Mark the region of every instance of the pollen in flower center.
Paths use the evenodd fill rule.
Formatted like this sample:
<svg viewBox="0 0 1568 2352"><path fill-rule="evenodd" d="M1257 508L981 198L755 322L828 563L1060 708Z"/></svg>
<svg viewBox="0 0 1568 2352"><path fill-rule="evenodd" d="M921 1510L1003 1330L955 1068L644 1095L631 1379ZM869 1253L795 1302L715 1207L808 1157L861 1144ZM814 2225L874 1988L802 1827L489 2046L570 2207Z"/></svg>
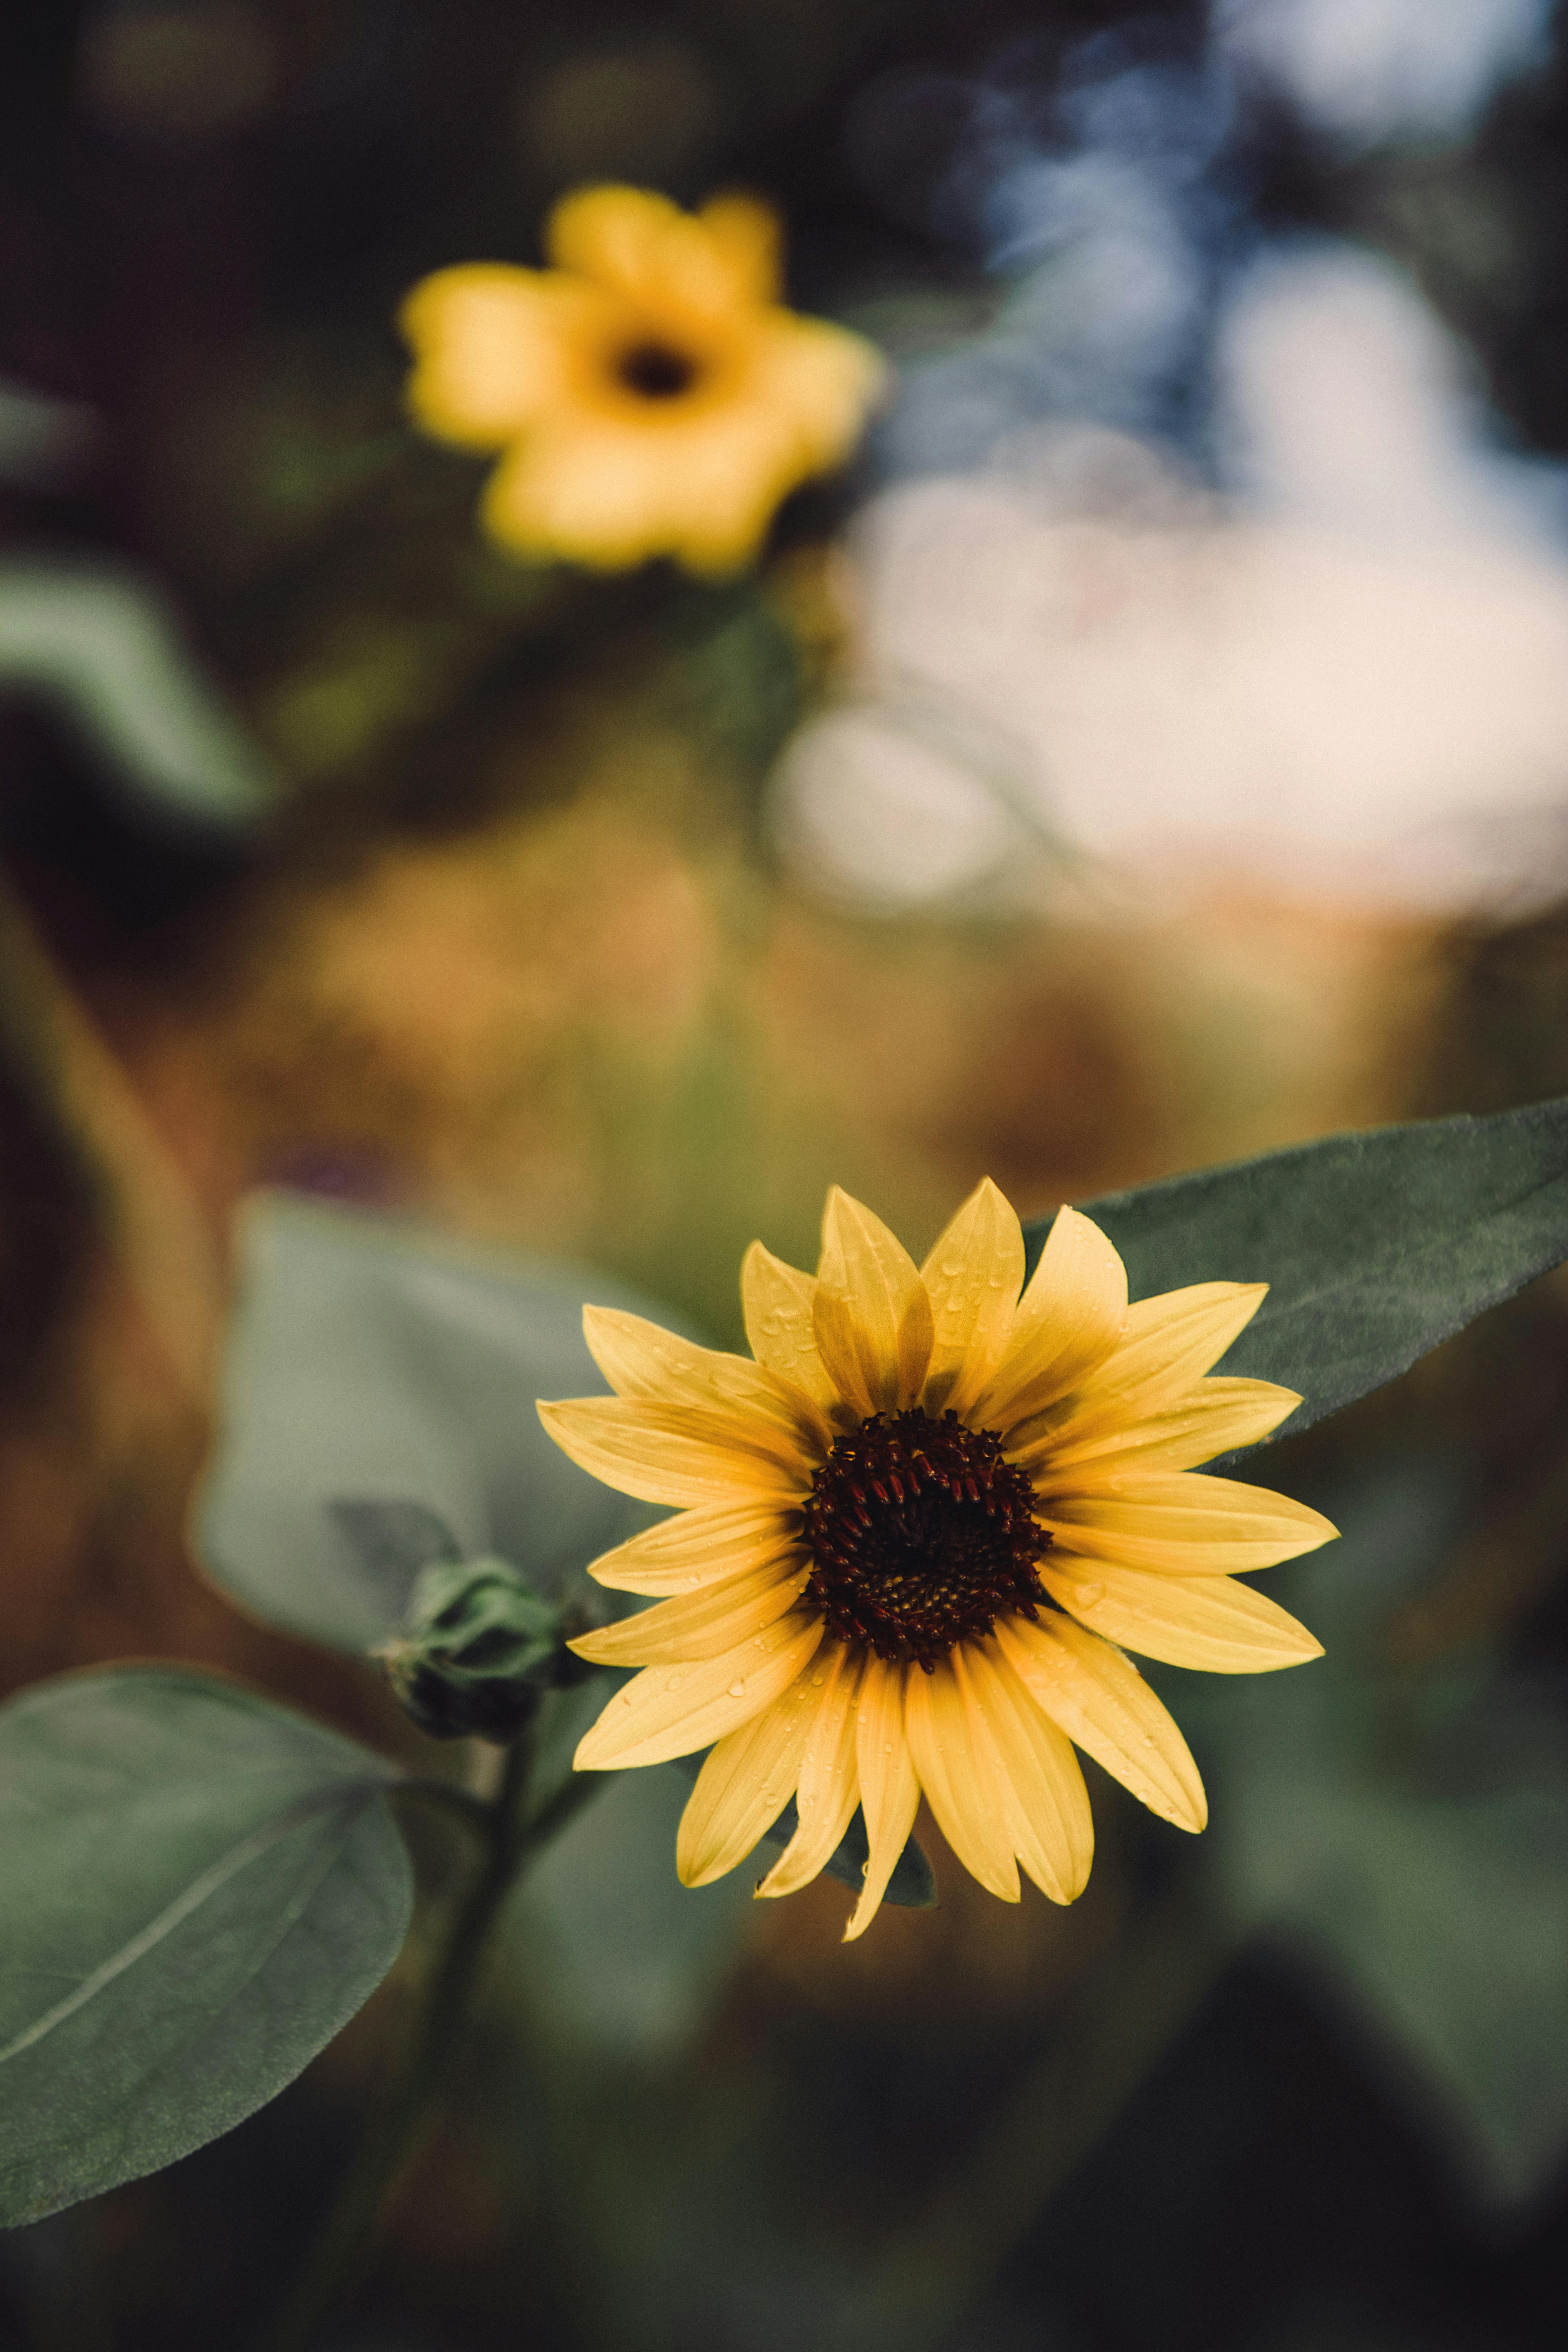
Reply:
<svg viewBox="0 0 1568 2352"><path fill-rule="evenodd" d="M615 362L615 373L623 385L642 397L657 401L678 397L691 388L700 372L697 362L687 354L665 343L648 338L619 352Z"/></svg>
<svg viewBox="0 0 1568 2352"><path fill-rule="evenodd" d="M1045 1597L1035 1565L1051 1538L1033 1517L1033 1489L1025 1475L1004 1460L996 1435L966 1428L951 1411L938 1420L912 1408L889 1417L879 1413L839 1440L816 1475L804 1512L805 1539L815 1563L802 1600L820 1609L833 1632L848 1642L868 1645L888 1662L917 1662L929 1672L960 1642L987 1634L999 1616L1018 1612L1032 1616Z"/></svg>

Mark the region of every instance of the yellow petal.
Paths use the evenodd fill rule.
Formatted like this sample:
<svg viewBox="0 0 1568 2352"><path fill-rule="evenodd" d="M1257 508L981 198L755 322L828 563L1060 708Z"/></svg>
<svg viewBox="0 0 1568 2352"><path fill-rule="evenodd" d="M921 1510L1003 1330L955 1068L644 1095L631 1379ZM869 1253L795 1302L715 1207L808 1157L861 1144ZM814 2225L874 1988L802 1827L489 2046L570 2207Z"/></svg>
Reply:
<svg viewBox="0 0 1568 2352"><path fill-rule="evenodd" d="M1120 1651L1056 1611L1035 1622L1017 1616L998 1620L994 1638L998 1650L1036 1704L1072 1739L1152 1811L1186 1831L1202 1831L1208 1816L1202 1781L1183 1735L1159 1699Z"/></svg>
<svg viewBox="0 0 1568 2352"><path fill-rule="evenodd" d="M681 1817L677 1842L677 1873L683 1884L691 1887L710 1883L735 1866L778 1818L791 1794L819 1696L806 1675L799 1675L756 1719L720 1739L706 1760Z"/></svg>
<svg viewBox="0 0 1568 2352"><path fill-rule="evenodd" d="M658 297L664 287L672 245L687 217L670 199L650 191L625 185L603 184L574 191L555 205L544 227L547 257L556 268L573 272L633 297Z"/></svg>
<svg viewBox="0 0 1568 2352"><path fill-rule="evenodd" d="M783 1854L756 1889L758 1896L777 1897L795 1891L818 1874L844 1838L860 1798L856 1759L856 1700L861 1675L861 1655L847 1645L824 1643L805 1680L818 1702L801 1758L796 1790L798 1827Z"/></svg>
<svg viewBox="0 0 1568 2352"><path fill-rule="evenodd" d="M760 320L752 360L753 394L786 425L792 481L838 466L858 439L868 411L887 383L888 369L876 347L861 336L835 324L775 310Z"/></svg>
<svg viewBox="0 0 1568 2352"><path fill-rule="evenodd" d="M817 1354L842 1409L858 1421L884 1410L881 1401L884 1386L879 1369L868 1361L868 1352L861 1328L847 1300L818 1285L813 1297L813 1337Z"/></svg>
<svg viewBox="0 0 1568 2352"><path fill-rule="evenodd" d="M624 1311L590 1306L584 1309L584 1330L592 1355L617 1393L623 1397L738 1413L771 1423L791 1446L816 1446L821 1459L830 1451L834 1436L823 1414L804 1393L745 1358L701 1348L642 1318Z"/></svg>
<svg viewBox="0 0 1568 2352"><path fill-rule="evenodd" d="M657 1596L687 1592L766 1561L784 1563L798 1549L801 1526L798 1511L771 1499L736 1505L710 1506L687 1510L637 1535L589 1564L588 1573L605 1587Z"/></svg>
<svg viewBox="0 0 1568 2352"><path fill-rule="evenodd" d="M816 1279L782 1262L757 1242L749 1247L742 1265L742 1291L747 1338L757 1363L809 1395L821 1408L830 1408L838 1399L816 1349L812 1315Z"/></svg>
<svg viewBox="0 0 1568 2352"><path fill-rule="evenodd" d="M547 252L557 268L576 272L637 301L658 321L660 313L742 316L773 301L780 281L776 216L755 199L736 195L715 199L694 216L649 190L609 184L577 190L556 205L545 228Z"/></svg>
<svg viewBox="0 0 1568 2352"><path fill-rule="evenodd" d="M534 558L550 555L601 569L621 569L657 554L671 554L696 570L721 573L750 559L779 500L802 472L791 458L788 425L757 399L742 371L716 374L710 387L679 399L651 401L628 392L599 352L588 352L571 395L540 418L525 440L510 447L489 480L480 507L485 526L500 544Z"/></svg>
<svg viewBox="0 0 1568 2352"><path fill-rule="evenodd" d="M918 1284L899 1326L897 1344L897 1395L900 1407L910 1405L921 1391L932 1348L934 1333L931 1306L923 1284Z"/></svg>
<svg viewBox="0 0 1568 2352"><path fill-rule="evenodd" d="M1338 1531L1323 1516L1289 1496L1204 1473L1121 1472L1114 1465L1097 1474L1085 1468L1069 1490L1039 1499L1037 1517L1077 1554L1142 1569L1188 1576L1250 1572L1303 1554L1335 1538Z"/></svg>
<svg viewBox="0 0 1568 2352"><path fill-rule="evenodd" d="M908 1670L869 1654L865 1660L857 1706L857 1769L869 1852L863 1888L843 1939L856 1940L870 1924L914 1824L921 1788L903 1727L904 1687Z"/></svg>
<svg viewBox="0 0 1568 2352"><path fill-rule="evenodd" d="M777 1621L726 1655L685 1665L647 1667L615 1695L578 1747L574 1762L576 1770L621 1769L663 1762L707 1746L740 1727L773 1702L807 1665L822 1638L822 1619L797 1611Z"/></svg>
<svg viewBox="0 0 1568 2352"><path fill-rule="evenodd" d="M802 478L803 469L790 457L788 431L784 420L770 415L745 387L738 385L726 415L692 415L692 435L668 461L670 499L669 551L686 568L700 576L722 578L732 574L753 559L778 504Z"/></svg>
<svg viewBox="0 0 1568 2352"><path fill-rule="evenodd" d="M669 452L660 434L597 418L577 407L552 411L548 432L540 427L509 451L486 485L479 509L484 528L500 545L534 560L561 559L605 570L625 569L667 550L679 516L672 517Z"/></svg>
<svg viewBox="0 0 1568 2352"><path fill-rule="evenodd" d="M537 1409L545 1428L573 1460L608 1485L649 1501L677 1505L734 1504L768 1497L803 1499L809 1489L811 1471L802 1457L791 1465L779 1453L755 1445L718 1418L679 1408L664 1408L616 1398L541 1402Z"/></svg>
<svg viewBox="0 0 1568 2352"><path fill-rule="evenodd" d="M921 1402L925 1411L936 1416L950 1407L961 1415L986 1384L1011 1335L1025 1270L1025 1244L1016 1213L989 1178L984 1180L958 1212L926 1258L920 1274L933 1310L933 1345Z"/></svg>
<svg viewBox="0 0 1568 2352"><path fill-rule="evenodd" d="M1050 1900L1065 1905L1076 1899L1089 1880L1094 1848L1093 1821L1087 1790L1070 1740L1037 1706L994 1643L961 1645L953 1654L953 1664L981 1732L993 1747L994 1773L1014 1848L1028 1874Z"/></svg>
<svg viewBox="0 0 1568 2352"><path fill-rule="evenodd" d="M1009 1450L1009 1458L1033 1475L1037 1490L1045 1494L1073 1483L1080 1470L1091 1467L1190 1469L1224 1453L1256 1444L1271 1433L1302 1402L1297 1393L1268 1382L1241 1378L1216 1377L1202 1381L1178 1402L1127 1425L1095 1435L1074 1435L1071 1430L1055 1432L1028 1447Z"/></svg>
<svg viewBox="0 0 1568 2352"><path fill-rule="evenodd" d="M819 1352L846 1400L866 1412L893 1412L918 1393L929 1359L932 1335L930 1302L911 1258L890 1231L874 1213L836 1186L830 1189L825 1217L814 1321Z"/></svg>
<svg viewBox="0 0 1568 2352"><path fill-rule="evenodd" d="M1081 1559L1052 1549L1038 1563L1042 1581L1053 1598L1081 1622L1117 1644L1174 1664L1212 1672L1242 1673L1270 1671L1302 1663L1321 1654L1321 1647L1304 1627L1264 1595L1229 1577L1177 1577Z"/></svg>
<svg viewBox="0 0 1568 2352"><path fill-rule="evenodd" d="M1020 1889L1005 1807L982 1737L978 1738L951 1657L940 1661L931 1674L911 1668L906 1682L904 1715L906 1737L922 1788L945 1838L961 1862L980 1883L1005 1900L1018 1901Z"/></svg>
<svg viewBox="0 0 1568 2352"><path fill-rule="evenodd" d="M500 264L467 264L436 272L415 287L401 307L397 321L416 357L406 396L414 418L426 432L462 446L489 451L512 440L567 394L575 344L597 313L597 298L553 282L540 273Z"/></svg>
<svg viewBox="0 0 1568 2352"><path fill-rule="evenodd" d="M1087 1218L1065 1205L1055 1219L1037 1269L1016 1310L1012 1332L995 1371L965 1415L973 1425L1000 1428L1042 1409L1078 1386L1109 1356L1121 1339L1127 1316L1126 1274L1121 1259L1106 1236Z"/></svg>
<svg viewBox="0 0 1568 2352"><path fill-rule="evenodd" d="M1135 1302L1128 1310L1124 1336L1115 1353L1033 1429L1026 1423L1008 1433L1008 1452L1027 1448L1037 1437L1052 1434L1059 1444L1086 1442L1140 1423L1186 1396L1256 1314L1268 1286L1210 1282Z"/></svg>
<svg viewBox="0 0 1568 2352"><path fill-rule="evenodd" d="M736 303L767 305L775 304L781 287L780 234L778 217L772 208L748 196L733 194L710 200L697 215Z"/></svg>
<svg viewBox="0 0 1568 2352"><path fill-rule="evenodd" d="M810 1558L797 1554L798 1566L773 1561L709 1585L697 1592L670 1599L636 1615L572 1640L568 1644L578 1655L598 1664L615 1665L678 1664L713 1657L732 1649L792 1608L813 1570Z"/></svg>

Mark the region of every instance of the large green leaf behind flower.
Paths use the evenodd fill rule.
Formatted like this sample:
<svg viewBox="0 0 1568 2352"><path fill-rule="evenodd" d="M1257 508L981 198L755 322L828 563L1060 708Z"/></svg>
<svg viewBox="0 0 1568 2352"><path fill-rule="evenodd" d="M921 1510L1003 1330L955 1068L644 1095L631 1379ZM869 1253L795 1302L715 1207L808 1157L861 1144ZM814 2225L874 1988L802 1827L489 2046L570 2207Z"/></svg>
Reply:
<svg viewBox="0 0 1568 2352"><path fill-rule="evenodd" d="M403 1504L438 1518L465 1558L499 1554L547 1599L591 1593L583 1568L657 1516L583 1472L552 1443L538 1421L534 1400L603 1391L605 1384L582 1336L584 1300L649 1310L649 1303L609 1277L445 1239L407 1221L273 1195L254 1202L243 1232L241 1302L226 1356L221 1437L196 1513L197 1545L213 1576L262 1619L331 1646L361 1652L381 1642L404 1612L422 1557L393 1548L377 1559L355 1540L341 1503Z"/></svg>
<svg viewBox="0 0 1568 2352"><path fill-rule="evenodd" d="M1419 1357L1568 1255L1568 1098L1482 1118L1461 1117L1354 1132L1082 1202L1125 1258L1133 1298L1205 1280L1268 1280L1270 1294L1223 1362L1225 1372L1273 1381L1300 1391L1305 1402L1285 1427L1291 1434L1402 1373ZM1034 1261L1049 1221L1025 1229Z"/></svg>
<svg viewBox="0 0 1568 2352"><path fill-rule="evenodd" d="M407 1854L385 1800L396 1769L327 1730L238 1687L177 1668L148 1667L89 1673L40 1685L0 1708L0 1877L5 1909L0 1966L0 2224L22 2223L168 2164L231 2127L278 2094L360 2007L391 1966L405 1934L413 1894Z"/></svg>

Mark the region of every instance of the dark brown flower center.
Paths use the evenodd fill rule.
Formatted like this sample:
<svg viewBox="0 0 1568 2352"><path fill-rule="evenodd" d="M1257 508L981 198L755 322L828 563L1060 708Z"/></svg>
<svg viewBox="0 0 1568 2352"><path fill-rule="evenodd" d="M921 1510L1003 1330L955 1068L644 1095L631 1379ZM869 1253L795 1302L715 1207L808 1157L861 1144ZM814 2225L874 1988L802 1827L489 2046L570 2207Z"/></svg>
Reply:
<svg viewBox="0 0 1568 2352"><path fill-rule="evenodd" d="M700 372L697 362L688 354L650 338L634 344L617 356L614 369L621 383L640 396L655 401L678 397L690 388Z"/></svg>
<svg viewBox="0 0 1568 2352"><path fill-rule="evenodd" d="M1026 1475L1005 1461L995 1434L966 1428L951 1411L939 1421L914 1408L891 1416L875 1415L836 1443L804 1507L805 1537L815 1564L803 1598L821 1610L834 1633L868 1646L888 1662L918 1662L928 1673L957 1643L990 1633L998 1616L1017 1612L1032 1616L1045 1597L1035 1564L1051 1539L1033 1517L1034 1495Z"/></svg>

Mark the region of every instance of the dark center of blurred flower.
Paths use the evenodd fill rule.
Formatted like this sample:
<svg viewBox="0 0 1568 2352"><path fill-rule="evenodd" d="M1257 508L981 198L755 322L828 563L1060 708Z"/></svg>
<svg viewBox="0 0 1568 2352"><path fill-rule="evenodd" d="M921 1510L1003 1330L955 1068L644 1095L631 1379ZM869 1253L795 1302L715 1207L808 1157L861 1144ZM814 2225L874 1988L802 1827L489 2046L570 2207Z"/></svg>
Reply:
<svg viewBox="0 0 1568 2352"><path fill-rule="evenodd" d="M615 373L625 386L644 398L658 400L675 398L689 389L700 372L697 364L689 356L668 345L650 340L641 341L620 352L615 363Z"/></svg>
<svg viewBox="0 0 1568 2352"><path fill-rule="evenodd" d="M805 1538L816 1563L803 1599L821 1610L832 1631L845 1640L868 1645L888 1662L917 1662L928 1672L959 1643L989 1633L998 1615L1032 1614L1045 1597L1035 1564L1051 1539L1033 1517L1034 1496L1027 1477L1003 1459L999 1439L991 1432L967 1429L951 1411L939 1421L912 1408L891 1417L877 1414L839 1440L816 1475L804 1511Z"/></svg>

